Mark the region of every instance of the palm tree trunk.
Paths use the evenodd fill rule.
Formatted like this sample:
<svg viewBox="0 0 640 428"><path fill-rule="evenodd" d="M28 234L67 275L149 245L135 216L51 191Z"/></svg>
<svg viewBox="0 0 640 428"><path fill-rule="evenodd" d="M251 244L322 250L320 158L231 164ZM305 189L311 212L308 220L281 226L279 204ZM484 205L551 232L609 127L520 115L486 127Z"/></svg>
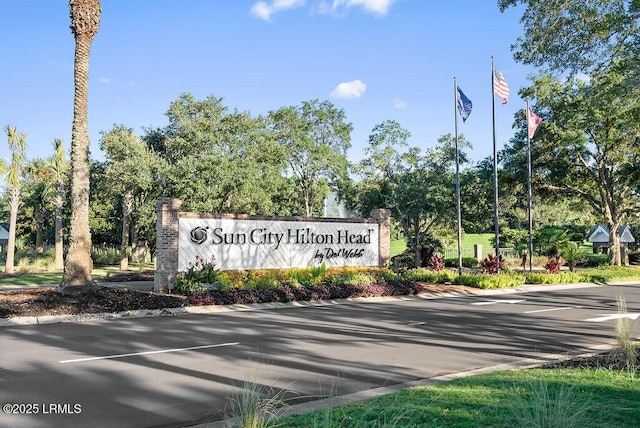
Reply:
<svg viewBox="0 0 640 428"><path fill-rule="evenodd" d="M64 268L63 229L63 210L64 202L60 188L63 187L59 185L58 195L56 195L55 206L55 251L54 266L56 270L61 270Z"/></svg>
<svg viewBox="0 0 640 428"><path fill-rule="evenodd" d="M101 10L99 0L70 0L71 28L75 38L74 65L74 105L71 150L71 214L69 244L69 249L65 263L65 267L60 290L66 293L80 292L94 285L91 275L93 264L91 257L91 236L89 223L89 155L88 114L88 94L90 49L92 40L99 27ZM75 291L69 289L78 287Z"/></svg>
<svg viewBox="0 0 640 428"><path fill-rule="evenodd" d="M10 208L10 220L8 242L6 263L5 266L5 272L12 275L14 271L15 243L16 237L17 215L19 196L19 189L12 189L10 192L10 198L9 202Z"/></svg>

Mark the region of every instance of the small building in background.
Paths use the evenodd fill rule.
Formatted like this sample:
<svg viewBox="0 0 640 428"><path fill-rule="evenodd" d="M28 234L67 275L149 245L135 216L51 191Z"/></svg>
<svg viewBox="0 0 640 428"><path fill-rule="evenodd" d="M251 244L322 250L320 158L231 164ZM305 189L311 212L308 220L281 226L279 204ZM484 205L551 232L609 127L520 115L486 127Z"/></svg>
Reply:
<svg viewBox="0 0 640 428"><path fill-rule="evenodd" d="M593 254L608 254L609 250L609 238L610 238L608 225L597 225L592 227L587 237L587 241L592 243L593 247ZM626 224L618 228L620 243L621 260L623 260L625 264L628 264L628 244L636 241L630 229Z"/></svg>
<svg viewBox="0 0 640 428"><path fill-rule="evenodd" d="M9 231L9 224L7 223L0 223L0 257L5 258L7 253L9 234L8 229Z"/></svg>

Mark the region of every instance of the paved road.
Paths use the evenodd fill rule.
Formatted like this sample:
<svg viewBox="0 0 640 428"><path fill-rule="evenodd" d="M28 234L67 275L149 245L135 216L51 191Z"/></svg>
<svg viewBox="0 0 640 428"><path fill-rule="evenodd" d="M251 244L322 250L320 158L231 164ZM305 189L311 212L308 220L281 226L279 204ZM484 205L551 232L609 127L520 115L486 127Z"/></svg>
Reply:
<svg viewBox="0 0 640 428"><path fill-rule="evenodd" d="M221 417L246 380L267 388L284 389L291 403L353 393L503 364L508 364L613 343L617 296L624 295L629 313L640 313L640 284L619 285L512 294L433 299L393 299L334 305L189 316L10 327L0 329L0 403L23 404L16 410L38 412L34 414L0 414L0 426L23 427L142 427L183 426Z"/></svg>

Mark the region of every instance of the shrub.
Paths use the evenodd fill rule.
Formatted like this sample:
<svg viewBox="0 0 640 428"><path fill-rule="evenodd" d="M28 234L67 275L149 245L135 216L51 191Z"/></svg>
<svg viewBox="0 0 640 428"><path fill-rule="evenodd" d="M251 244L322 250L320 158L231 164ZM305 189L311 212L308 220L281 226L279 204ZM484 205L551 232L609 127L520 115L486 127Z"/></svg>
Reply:
<svg viewBox="0 0 640 428"><path fill-rule="evenodd" d="M561 255L566 261L569 268L572 273L575 267L580 261L583 257L583 254L578 247L577 243L573 242L569 242L566 247L561 250Z"/></svg>
<svg viewBox="0 0 640 428"><path fill-rule="evenodd" d="M609 264L609 256L606 254L589 254L585 255L577 265L583 267L597 267L604 266Z"/></svg>
<svg viewBox="0 0 640 428"><path fill-rule="evenodd" d="M390 259L390 267L395 270L401 270L410 269L415 267L415 258L413 254L409 252L405 252L395 256Z"/></svg>
<svg viewBox="0 0 640 428"><path fill-rule="evenodd" d="M113 247L93 247L91 253L91 257L93 261L95 266L119 265L121 260L121 253L120 249Z"/></svg>
<svg viewBox="0 0 640 428"><path fill-rule="evenodd" d="M466 268L474 268L478 266L478 260L473 257L463 257L462 260L462 266ZM456 258L446 258L448 259L444 259L444 261L445 267L456 268L458 267L458 259Z"/></svg>
<svg viewBox="0 0 640 428"><path fill-rule="evenodd" d="M428 267L432 269L433 271L438 272L442 271L444 268L444 262L441 254L437 253L430 257L428 263Z"/></svg>
<svg viewBox="0 0 640 428"><path fill-rule="evenodd" d="M549 259L549 260L544 266L547 272L551 273L552 274L558 274L562 265L562 264L561 260L559 256L554 256L550 258Z"/></svg>
<svg viewBox="0 0 640 428"><path fill-rule="evenodd" d="M209 262L200 256L196 256L196 263L191 263L187 271L178 275L174 282L175 289L182 294L189 295L195 294L210 288L217 288L220 284L221 272L216 267L216 261L214 256Z"/></svg>
<svg viewBox="0 0 640 428"><path fill-rule="evenodd" d="M275 288L280 286L280 282L278 278L277 271L273 270L250 270L242 287L248 289L266 289Z"/></svg>
<svg viewBox="0 0 640 428"><path fill-rule="evenodd" d="M323 283L330 285L335 285L348 284L352 285L365 284L372 284L378 282L377 268L357 267L344 267L342 268L332 268L327 270Z"/></svg>
<svg viewBox="0 0 640 428"><path fill-rule="evenodd" d="M493 254L489 253L485 259L480 263L480 268L484 273L491 274L495 274L499 273L502 269L503 265L503 260L502 255L495 257Z"/></svg>
<svg viewBox="0 0 640 428"><path fill-rule="evenodd" d="M588 280L583 274L568 272L563 272L554 274L550 273L539 273L536 272L527 274L526 278L526 282L530 284L554 284L573 283L584 282Z"/></svg>
<svg viewBox="0 0 640 428"><path fill-rule="evenodd" d="M482 273L484 274L466 275L457 276L453 281L453 284L462 285L484 289L489 289L513 287L525 284L525 276L517 273L510 273L490 274Z"/></svg>
<svg viewBox="0 0 640 428"><path fill-rule="evenodd" d="M432 283L443 283L450 282L458 275L450 271L445 271L435 272L425 268L419 268L417 269L413 269L403 273L401 276L402 279L409 281L414 281Z"/></svg>

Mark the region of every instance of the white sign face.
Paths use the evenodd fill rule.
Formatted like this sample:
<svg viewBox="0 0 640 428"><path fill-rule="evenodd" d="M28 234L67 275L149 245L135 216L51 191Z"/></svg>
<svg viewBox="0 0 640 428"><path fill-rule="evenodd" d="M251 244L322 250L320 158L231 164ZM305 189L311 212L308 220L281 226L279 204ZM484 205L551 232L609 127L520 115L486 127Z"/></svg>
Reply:
<svg viewBox="0 0 640 428"><path fill-rule="evenodd" d="M224 270L238 270L304 267L325 263L327 267L336 266L377 266L379 249L379 226L375 223L308 222L224 219L203 219L181 218L179 222L179 256L178 271L186 271L200 256L206 263L214 260L218 268Z"/></svg>

